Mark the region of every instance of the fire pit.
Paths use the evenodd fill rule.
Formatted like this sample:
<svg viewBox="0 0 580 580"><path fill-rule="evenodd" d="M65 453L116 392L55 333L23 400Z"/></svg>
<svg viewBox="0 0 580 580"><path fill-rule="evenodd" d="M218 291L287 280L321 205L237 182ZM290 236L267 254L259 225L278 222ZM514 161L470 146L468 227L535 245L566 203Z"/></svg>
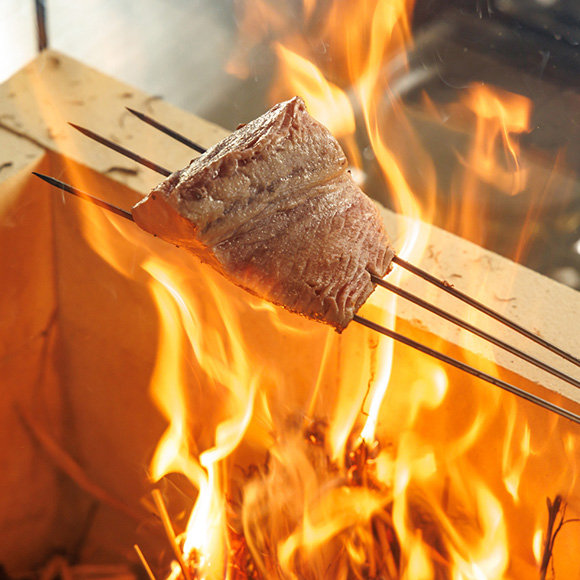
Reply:
<svg viewBox="0 0 580 580"><path fill-rule="evenodd" d="M0 136L4 158L0 159L1 272L5 285L1 358L4 399L0 525L0 561L12 577L39 567L52 555L64 552L70 562L95 565L137 563L135 543L159 580L169 574L205 578L305 578L539 578L552 564L556 578L578 578L580 562L570 557L579 547L578 426L357 326L341 335L252 298L184 253L87 204L59 194L30 175L33 170L58 177L127 209L158 181L158 177L79 136L66 122L88 126L169 168L183 167L193 153L135 120L123 107L142 109L207 147L220 139L225 131L87 68L58 53L47 51L0 88ZM571 352L580 352L580 301L576 292L437 228L382 210L388 231L399 251L415 229L413 261ZM576 412L580 409L578 391L418 310L377 290L364 311L413 338ZM409 277L406 288L502 337L508 332ZM389 384L372 427L366 419L376 392ZM526 344L524 348L574 375L569 366ZM185 561L171 572L173 533Z"/></svg>

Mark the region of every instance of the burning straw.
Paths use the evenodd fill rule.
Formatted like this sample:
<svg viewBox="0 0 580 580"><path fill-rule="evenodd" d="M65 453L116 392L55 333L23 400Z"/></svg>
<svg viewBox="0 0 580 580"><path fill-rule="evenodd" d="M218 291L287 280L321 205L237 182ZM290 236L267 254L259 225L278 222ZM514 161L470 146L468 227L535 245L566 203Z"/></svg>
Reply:
<svg viewBox="0 0 580 580"><path fill-rule="evenodd" d="M296 577L307 579L332 578L398 578L400 552L392 519L392 495L390 490L375 478L373 462L378 447L368 448L366 443L360 440L356 442L342 466L331 458L326 442L326 435L319 422L312 422L304 428L287 434L271 449L268 460L262 468L258 469L244 487L242 504L239 508L242 520L234 529L236 536L243 539L256 569L262 579ZM253 569L251 578L257 578Z"/></svg>
<svg viewBox="0 0 580 580"><path fill-rule="evenodd" d="M556 539L565 524L574 522L579 523L580 519L565 519L567 504L560 495L557 495L553 502L548 497L546 501L548 510L548 520L540 569L540 580L546 580L548 572L551 569L552 578L556 578L553 556Z"/></svg>

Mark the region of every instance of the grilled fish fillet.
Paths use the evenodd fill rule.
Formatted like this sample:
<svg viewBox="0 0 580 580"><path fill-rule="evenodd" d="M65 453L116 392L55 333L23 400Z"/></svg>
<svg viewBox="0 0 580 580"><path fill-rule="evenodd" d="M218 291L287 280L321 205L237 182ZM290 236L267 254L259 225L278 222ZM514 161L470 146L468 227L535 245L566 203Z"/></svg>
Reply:
<svg viewBox="0 0 580 580"><path fill-rule="evenodd" d="M382 277L389 271L394 253L377 208L355 183L347 169L347 160L337 141L326 128L310 116L302 99L297 97L277 105L257 119L243 126L182 169L172 174L132 209L135 222L143 229L171 243L187 249L220 272L235 284L262 298L312 319L332 325L339 333L344 329L374 289L370 273Z"/></svg>

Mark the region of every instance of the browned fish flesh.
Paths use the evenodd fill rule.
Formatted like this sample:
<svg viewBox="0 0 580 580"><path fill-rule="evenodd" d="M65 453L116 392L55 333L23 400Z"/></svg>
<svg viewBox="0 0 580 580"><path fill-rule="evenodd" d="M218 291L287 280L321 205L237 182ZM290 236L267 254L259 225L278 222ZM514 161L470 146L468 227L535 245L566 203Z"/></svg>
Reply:
<svg viewBox="0 0 580 580"><path fill-rule="evenodd" d="M132 209L135 222L146 231L190 251L215 268L235 284L264 299L315 320L330 324L341 333L374 289L370 274L382 277L389 271L394 251L388 240L379 211L353 180L347 168L347 160L340 146L329 130L310 116L302 99L296 97L274 107L262 116L243 126L182 169L172 174Z"/></svg>

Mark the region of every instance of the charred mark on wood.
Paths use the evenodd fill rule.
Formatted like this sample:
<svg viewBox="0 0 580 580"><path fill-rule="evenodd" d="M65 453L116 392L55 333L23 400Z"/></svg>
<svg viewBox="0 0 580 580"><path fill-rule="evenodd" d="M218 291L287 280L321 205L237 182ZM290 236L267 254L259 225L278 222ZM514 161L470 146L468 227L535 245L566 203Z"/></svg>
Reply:
<svg viewBox="0 0 580 580"><path fill-rule="evenodd" d="M118 166L112 166L103 173L107 174L114 173L119 173L121 174L134 176L138 175L139 171L138 169L124 167Z"/></svg>
<svg viewBox="0 0 580 580"><path fill-rule="evenodd" d="M441 253L440 251L435 252L434 246L431 243L426 249L427 256L429 259L433 259L437 265L439 262L439 257Z"/></svg>
<svg viewBox="0 0 580 580"><path fill-rule="evenodd" d="M152 113L153 111L152 103L159 100L163 100L163 96L159 95L153 95L148 98L144 101L144 105L147 110Z"/></svg>
<svg viewBox="0 0 580 580"><path fill-rule="evenodd" d="M2 170L13 166L14 165L13 162L7 162L0 164L0 171L2 171Z"/></svg>
<svg viewBox="0 0 580 580"><path fill-rule="evenodd" d="M14 129L20 129L24 128L22 122L15 118L16 117L12 114L1 114L0 117L0 121L3 121L5 119L13 122L13 126L11 127L6 126L2 123L1 127L5 129L10 131L12 129L14 133Z"/></svg>
<svg viewBox="0 0 580 580"><path fill-rule="evenodd" d="M48 61L49 65L56 69L57 67L58 69L61 65L61 62L59 58L53 55L50 55L48 59Z"/></svg>
<svg viewBox="0 0 580 580"><path fill-rule="evenodd" d="M478 257L475 261L474 259L474 263L483 263L485 268L489 270L489 271L493 271L497 270L497 267L489 256L486 255Z"/></svg>
<svg viewBox="0 0 580 580"><path fill-rule="evenodd" d="M501 302L512 302L516 300L516 297L503 298L494 293L494 295L495 299Z"/></svg>
<svg viewBox="0 0 580 580"><path fill-rule="evenodd" d="M121 129L125 129L125 119L131 115L129 114L125 111L119 117L118 124ZM129 139L133 138L131 137L133 136L128 136Z"/></svg>

